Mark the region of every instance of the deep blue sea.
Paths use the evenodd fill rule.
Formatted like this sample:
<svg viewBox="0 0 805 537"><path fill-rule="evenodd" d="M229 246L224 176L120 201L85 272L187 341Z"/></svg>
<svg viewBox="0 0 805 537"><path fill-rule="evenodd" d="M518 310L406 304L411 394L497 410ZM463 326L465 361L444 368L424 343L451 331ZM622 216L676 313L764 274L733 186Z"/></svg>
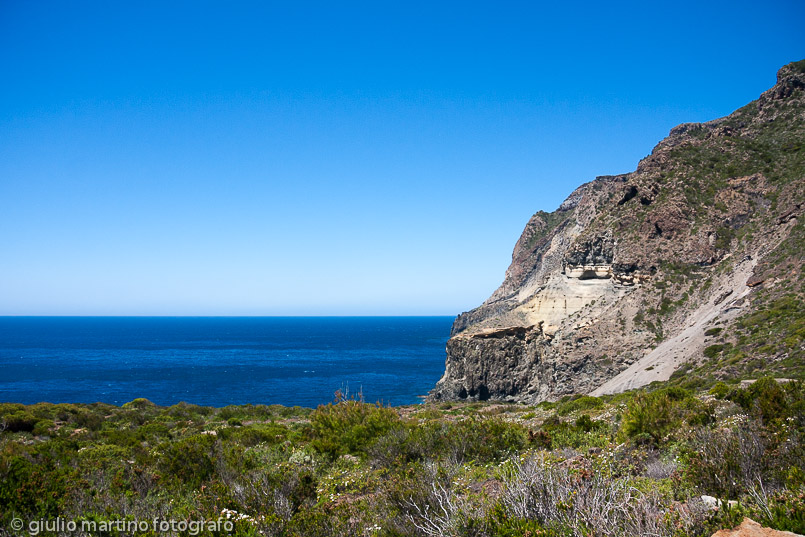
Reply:
<svg viewBox="0 0 805 537"><path fill-rule="evenodd" d="M162 406L183 402L220 407L231 404L280 404L312 407L332 401L336 390L362 391L366 401L396 405L418 403L444 373L445 347L453 317L0 317L0 401L31 404L37 402L110 403L118 405L142 396Z"/></svg>

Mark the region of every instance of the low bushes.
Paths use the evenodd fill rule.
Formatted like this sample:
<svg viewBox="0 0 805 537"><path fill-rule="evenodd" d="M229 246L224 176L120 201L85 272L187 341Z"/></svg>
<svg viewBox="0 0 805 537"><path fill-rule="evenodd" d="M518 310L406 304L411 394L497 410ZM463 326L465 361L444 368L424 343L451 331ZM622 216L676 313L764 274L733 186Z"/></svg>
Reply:
<svg viewBox="0 0 805 537"><path fill-rule="evenodd" d="M576 449L581 448L602 447L610 443L610 427L608 422L592 420L588 414L582 414L574 422L561 421L555 414L544 421L541 432L530 434L531 446L538 448L560 448L567 447Z"/></svg>
<svg viewBox="0 0 805 537"><path fill-rule="evenodd" d="M765 423L769 423L787 418L802 420L805 407L805 392L802 382L790 382L784 385L779 384L773 377L762 377L744 389L737 389L729 393L726 397L739 405L745 410L762 419Z"/></svg>
<svg viewBox="0 0 805 537"><path fill-rule="evenodd" d="M708 408L696 399L686 390L674 387L661 389L650 393L642 392L635 395L629 403L622 419L620 434L623 439L630 439L640 442L646 442L658 445L684 422L691 424L704 424L713 420Z"/></svg>
<svg viewBox="0 0 805 537"><path fill-rule="evenodd" d="M561 416L564 416L576 411L585 411L593 409L598 409L604 407L604 402L599 398L591 396L581 396L581 397L560 403L556 408L556 413Z"/></svg>
<svg viewBox="0 0 805 537"><path fill-rule="evenodd" d="M512 454L524 450L529 442L529 431L523 425L508 422L497 417L474 417L457 422L433 422L422 424L400 422L372 446L369 451L374 465L386 467L397 466L419 461L431 460L448 461L454 464L471 463L488 463L503 460Z"/></svg>
<svg viewBox="0 0 805 537"><path fill-rule="evenodd" d="M224 428L218 431L218 435L222 440L229 441L247 447L255 446L262 443L269 444L277 444L283 441L288 437L289 432L288 428L281 425L268 423L270 424L265 424Z"/></svg>
<svg viewBox="0 0 805 537"><path fill-rule="evenodd" d="M595 537L634 536L638 535L673 536L679 531L691 528L696 523L695 511L702 507L691 503L687 514L673 509L671 500L655 494L642 493L632 486L628 479L606 477L604 472L575 468L571 465L552 463L543 455L539 454L515 462L500 501L505 516L501 517L511 526L511 520L532 521L552 531L553 535L580 535Z"/></svg>
<svg viewBox="0 0 805 537"><path fill-rule="evenodd" d="M380 404L369 404L352 399L339 401L326 405L320 406L309 416L314 435L311 444L316 450L333 458L346 453L355 454L365 454L368 448L381 436L386 433L399 422L399 417L395 411Z"/></svg>
<svg viewBox="0 0 805 537"><path fill-rule="evenodd" d="M200 487L203 482L212 476L215 468L215 462L217 455L214 450L216 438L210 435L193 435L170 444L166 448L161 458L164 471L175 478L195 488Z"/></svg>
<svg viewBox="0 0 805 537"><path fill-rule="evenodd" d="M494 537L530 534L555 537L647 535L705 537L747 515L773 528L802 533L805 486L801 384L762 380L744 389L718 384L718 399L672 387L599 399L580 397L538 406L477 403L390 408L343 398L314 410L259 405L213 409L184 404L167 408L137 402L124 408L107 405L0 405L0 419L19 415L35 422L33 430L0 430L0 534L14 517L92 517L97 520L170 518L214 520L223 515L236 523L232 535L302 536L345 535L411 537L428 535ZM702 493L739 501L739 507L704 511L698 499Z"/></svg>
<svg viewBox="0 0 805 537"><path fill-rule="evenodd" d="M38 418L29 412L25 411L16 411L3 416L0 422L0 427L2 427L10 432L32 432L38 421Z"/></svg>
<svg viewBox="0 0 805 537"><path fill-rule="evenodd" d="M698 428L688 442L689 450L686 457L688 478L708 495L736 499L747 492L760 481L770 485L774 482L779 482L779 458L769 456L772 446L768 432L758 427L742 425L733 430L714 430L707 428Z"/></svg>

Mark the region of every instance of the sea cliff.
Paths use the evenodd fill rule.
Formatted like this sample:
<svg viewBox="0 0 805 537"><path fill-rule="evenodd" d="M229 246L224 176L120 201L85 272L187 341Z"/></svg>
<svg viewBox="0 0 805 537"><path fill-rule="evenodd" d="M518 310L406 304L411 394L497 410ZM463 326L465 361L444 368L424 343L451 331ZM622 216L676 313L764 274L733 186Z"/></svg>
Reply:
<svg viewBox="0 0 805 537"><path fill-rule="evenodd" d="M728 116L705 123L677 125L630 174L600 177L577 188L553 213L538 212L529 220L513 251L511 263L499 288L480 306L456 317L448 344L445 373L431 394L432 400L485 399L536 402L579 393L614 393L695 371L694 379L720 379L772 371L793 377L802 374L803 289L800 283L804 245L801 219L805 182L805 60L787 65L778 72L776 84L757 99ZM761 337L751 320L756 315L771 317L782 305L796 313L788 322L777 322Z"/></svg>

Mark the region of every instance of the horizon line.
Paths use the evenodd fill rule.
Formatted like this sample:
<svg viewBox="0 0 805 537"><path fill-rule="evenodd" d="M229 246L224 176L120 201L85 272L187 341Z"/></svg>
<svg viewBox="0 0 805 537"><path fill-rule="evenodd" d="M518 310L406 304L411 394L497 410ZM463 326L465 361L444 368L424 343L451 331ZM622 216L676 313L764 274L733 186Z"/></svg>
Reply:
<svg viewBox="0 0 805 537"><path fill-rule="evenodd" d="M346 314L324 315L306 314L296 315L240 315L236 314L228 315L188 315L166 314L162 315L156 314L48 314L0 314L0 318L50 318L54 317L65 318L155 318L350 318L359 317L363 318L384 317L456 317L457 314Z"/></svg>

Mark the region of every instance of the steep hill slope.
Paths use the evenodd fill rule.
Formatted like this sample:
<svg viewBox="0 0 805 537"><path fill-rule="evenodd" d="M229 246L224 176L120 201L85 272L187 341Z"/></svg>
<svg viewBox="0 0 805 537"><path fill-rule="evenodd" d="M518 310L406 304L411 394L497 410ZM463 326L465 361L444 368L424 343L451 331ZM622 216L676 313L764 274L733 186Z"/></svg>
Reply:
<svg viewBox="0 0 805 537"><path fill-rule="evenodd" d="M724 118L704 123L679 125L628 175L599 177L580 187L553 213L539 212L532 217L516 244L503 284L480 307L457 316L447 345L446 372L430 396L434 399L503 399L525 401L551 400L573 393L612 393L671 378L689 384L704 384L721 378L750 377L774 370L779 376L802 377L804 373L805 308L802 270L805 247L802 214L805 197L805 60L787 65L778 72L777 84L755 101Z"/></svg>

